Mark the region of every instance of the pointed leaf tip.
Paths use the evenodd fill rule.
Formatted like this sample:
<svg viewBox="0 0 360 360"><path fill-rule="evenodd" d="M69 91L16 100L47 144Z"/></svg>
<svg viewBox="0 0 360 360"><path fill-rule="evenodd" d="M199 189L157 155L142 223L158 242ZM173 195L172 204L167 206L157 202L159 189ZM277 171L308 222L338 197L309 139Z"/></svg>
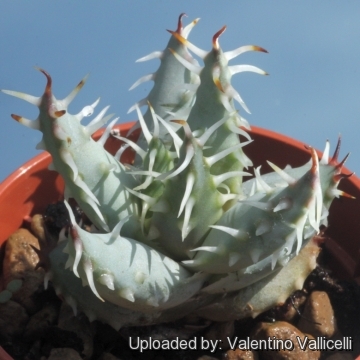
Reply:
<svg viewBox="0 0 360 360"><path fill-rule="evenodd" d="M311 171L313 175L318 175L319 167L319 163L318 156L316 151L313 147L309 147L310 152L311 150L311 154L312 162Z"/></svg>
<svg viewBox="0 0 360 360"><path fill-rule="evenodd" d="M87 80L89 76L89 74L86 74L82 80L80 81L76 87L79 91L82 87L83 87Z"/></svg>
<svg viewBox="0 0 360 360"><path fill-rule="evenodd" d="M47 94L49 97L51 94L52 79L51 77L45 70L39 67L35 66L34 68L39 71L43 73L47 79L47 83L46 85L44 94Z"/></svg>
<svg viewBox="0 0 360 360"><path fill-rule="evenodd" d="M330 166L331 165L337 164L336 163L338 159L339 154L341 145L341 134L339 134L339 135L336 147L333 155L329 162Z"/></svg>
<svg viewBox="0 0 360 360"><path fill-rule="evenodd" d="M340 171L341 171L341 170L343 166L346 162L348 158L350 155L350 153L348 153L340 163L336 165L337 170Z"/></svg>
<svg viewBox="0 0 360 360"><path fill-rule="evenodd" d="M15 114L11 114L11 117L18 122L20 122L22 118L21 116Z"/></svg>
<svg viewBox="0 0 360 360"><path fill-rule="evenodd" d="M218 41L219 38L226 29L226 26L224 26L213 36L212 43L213 47L215 50L219 50L220 48Z"/></svg>
<svg viewBox="0 0 360 360"><path fill-rule="evenodd" d="M258 51L266 53L269 53L267 50L259 46L254 45L253 48L254 51Z"/></svg>
<svg viewBox="0 0 360 360"><path fill-rule="evenodd" d="M89 76L89 74L88 74L84 76L84 77L76 86L66 98L62 100L63 103L66 108L72 101L79 92L82 88L87 80L87 79Z"/></svg>
<svg viewBox="0 0 360 360"><path fill-rule="evenodd" d="M178 26L176 32L180 34L183 28L182 19L183 17L187 17L187 14L186 13L182 13L179 15L178 22Z"/></svg>
<svg viewBox="0 0 360 360"><path fill-rule="evenodd" d="M336 197L340 196L352 199L356 199L356 197L343 191L338 189L334 189L333 192L334 196Z"/></svg>
<svg viewBox="0 0 360 360"><path fill-rule="evenodd" d="M342 173L334 175L334 181L336 182L340 181L345 178L349 178L354 175L354 172L348 174L344 174Z"/></svg>
<svg viewBox="0 0 360 360"><path fill-rule="evenodd" d="M28 127L33 129L40 130L40 123L39 119L34 120L30 120L21 116L15 114L11 114L11 117L18 122Z"/></svg>
<svg viewBox="0 0 360 360"><path fill-rule="evenodd" d="M39 106L41 102L41 98L37 97L24 93L15 91L7 90L4 89L0 91L8 95L16 97L26 101L33 105L38 106Z"/></svg>

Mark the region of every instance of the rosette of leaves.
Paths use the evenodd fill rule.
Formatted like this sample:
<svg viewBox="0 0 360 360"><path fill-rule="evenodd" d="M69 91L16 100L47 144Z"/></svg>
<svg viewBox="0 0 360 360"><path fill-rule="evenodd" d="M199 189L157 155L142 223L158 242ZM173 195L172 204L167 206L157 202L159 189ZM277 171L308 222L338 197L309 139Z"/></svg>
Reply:
<svg viewBox="0 0 360 360"><path fill-rule="evenodd" d="M329 207L333 198L344 194L336 188L342 177L342 163L337 163L338 149L330 159L328 143L320 162L316 150L309 148L310 162L301 167L283 170L270 163L274 173L261 175L260 168L252 169L252 161L246 156L246 145L252 141L248 133L249 125L236 108L234 102L238 103L244 111L249 112L240 95L231 84L232 75L245 71L266 75L265 71L251 65L229 65L229 61L247 51L267 52L262 47L249 45L225 52L220 48L219 39L225 27L214 34L209 51L202 50L189 42L188 37L198 18L183 28L181 14L176 31L170 31L170 40L163 51L157 51L138 60L160 59L160 65L156 72L142 77L131 88L149 80L155 84L146 98L137 102L130 110L136 110L139 121L133 130L141 129L137 143L132 141L112 129L118 118L111 120L100 139L95 142L90 135L112 119L107 106L85 126L80 123L83 118L92 115L99 100L85 107L76 115L68 113L68 106L85 82L86 78L63 100L56 99L52 91L52 79L46 71L39 69L47 78L44 95L38 97L7 90L2 92L24 99L39 108L39 117L32 121L14 114L13 118L24 125L42 132L43 136L37 148L47 150L52 156L51 169L60 172L65 182L64 198L71 218L67 237L48 250L46 283L51 280L56 290L76 311L81 308L90 318L105 321L117 329L125 325L143 325L173 320L192 312L214 319L237 318L255 315L282 301L295 290L300 288L307 275L315 266L318 249L312 238L326 222ZM93 231L86 231L78 224L67 201L73 197L93 224ZM124 142L114 157L103 148L108 136L115 136ZM122 153L129 146L137 153L133 164L124 164L120 161ZM140 109L143 105L147 108L143 116Z"/></svg>

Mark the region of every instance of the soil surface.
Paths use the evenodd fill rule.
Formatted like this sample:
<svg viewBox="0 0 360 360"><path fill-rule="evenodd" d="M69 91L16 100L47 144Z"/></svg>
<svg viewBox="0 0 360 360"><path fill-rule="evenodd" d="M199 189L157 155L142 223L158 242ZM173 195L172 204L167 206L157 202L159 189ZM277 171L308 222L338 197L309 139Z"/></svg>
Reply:
<svg viewBox="0 0 360 360"><path fill-rule="evenodd" d="M26 281L34 272L32 292L13 292L11 299L0 304L0 345L15 359L28 360L37 359L46 360L65 359L114 360L119 359L134 360L141 359L154 360L171 359L175 360L252 359L355 359L360 353L360 286L352 282L338 281L333 277L326 263L326 249L322 252L318 261L319 265L306 280L303 290L295 292L283 305L272 309L252 319L222 323L216 323L193 316L189 316L177 322L152 326L124 328L117 332L111 327L98 321L91 322L81 313L75 317L70 307L57 297L51 284L44 291L43 280L44 272L36 263L35 267L24 255L16 276L12 270L5 269L7 261L4 257L5 249L4 244L1 259L2 279L7 276ZM253 351L237 349L232 351L230 347L248 339L256 340L281 337L284 341L293 337L312 339L318 338L342 341L347 337L352 347L352 351L341 352L331 351L303 351L295 354L298 349L289 352L283 351ZM41 244L41 237L52 235L57 236L61 228L69 222L62 204L50 205L43 217L29 219L28 227ZM149 338L153 347L164 346L196 348L181 350L163 350L145 349L141 352L134 348L150 346ZM32 253L33 245L25 246L22 239L22 254ZM83 219L85 226L91 225L78 210L77 217ZM43 225L34 224L37 220Z"/></svg>

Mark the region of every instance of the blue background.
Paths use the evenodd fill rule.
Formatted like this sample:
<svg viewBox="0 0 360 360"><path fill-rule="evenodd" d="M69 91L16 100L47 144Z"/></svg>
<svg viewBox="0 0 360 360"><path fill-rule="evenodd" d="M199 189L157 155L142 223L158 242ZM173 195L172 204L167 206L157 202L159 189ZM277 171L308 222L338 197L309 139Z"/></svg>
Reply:
<svg viewBox="0 0 360 360"><path fill-rule="evenodd" d="M183 21L187 23L198 17L202 18L190 35L189 40L204 49L210 50L212 35L224 25L229 26L219 41L223 50L228 51L243 45L254 44L266 48L270 53L245 53L230 63L257 65L271 74L267 77L249 73L236 74L233 79L233 84L245 101L252 114L240 113L252 124L283 133L322 150L326 139L331 141L333 150L339 133L344 137L341 155L352 152L346 167L360 174L359 134L360 126L360 1L316 1L311 0L293 1L284 0L270 1L212 1L208 0L186 1L158 0L154 1L1 1L0 8L0 88L20 91L39 96L44 91L45 77L32 67L40 66L52 75L54 95L61 99L67 95L86 73L91 73L89 80L69 109L73 114L102 96L96 112L110 103L110 111L120 117L120 122L135 120L135 113L127 114L127 110L135 102L146 96L152 85L150 81L129 92L129 87L140 77L157 69L158 60L135 64L135 60L155 50L163 50L170 36L164 29L176 30L178 14L185 11L189 17ZM37 108L21 100L0 93L0 156L0 181L38 152L34 147L41 138L40 132L29 129L11 119L10 114L14 113L32 119L37 118Z"/></svg>

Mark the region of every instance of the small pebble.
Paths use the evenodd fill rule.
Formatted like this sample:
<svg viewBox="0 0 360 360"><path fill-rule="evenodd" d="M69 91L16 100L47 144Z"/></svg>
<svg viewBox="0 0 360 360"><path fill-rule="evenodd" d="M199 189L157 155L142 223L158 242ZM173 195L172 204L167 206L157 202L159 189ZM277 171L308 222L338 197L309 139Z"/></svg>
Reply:
<svg viewBox="0 0 360 360"><path fill-rule="evenodd" d="M47 304L39 311L32 316L31 316L30 320L27 325L24 333L24 337L29 341L32 341L38 338L43 337L43 335L47 330L50 326L55 324L57 320L58 316L58 307L53 304Z"/></svg>
<svg viewBox="0 0 360 360"><path fill-rule="evenodd" d="M229 342L228 342L227 338L232 338L234 333L234 321L229 321L227 322L214 322L205 333L204 336L207 340L210 340L214 342L218 340L220 340L222 345L222 350L227 350L230 346Z"/></svg>
<svg viewBox="0 0 360 360"><path fill-rule="evenodd" d="M306 303L303 314L303 317L301 317L298 324L298 328L303 332L308 333L316 337L321 336L325 336L329 338L335 334L336 330L336 322L333 309L328 296L326 292L322 291L313 291L310 295Z"/></svg>
<svg viewBox="0 0 360 360"><path fill-rule="evenodd" d="M6 289L0 292L0 304L3 304L7 302L11 299L12 295L12 291L11 293L10 291Z"/></svg>
<svg viewBox="0 0 360 360"><path fill-rule="evenodd" d="M37 214L32 217L30 225L32 233L43 243L45 244L46 242L45 234L44 221L43 217L41 214Z"/></svg>
<svg viewBox="0 0 360 360"><path fill-rule="evenodd" d="M58 327L61 329L74 332L77 336L83 340L83 344L84 348L83 353L85 359L90 359L93 353L93 345L94 331L87 317L82 313L75 316L71 307L67 303L63 302L61 306L60 311L58 322Z"/></svg>
<svg viewBox="0 0 360 360"><path fill-rule="evenodd" d="M353 358L350 354L346 353L335 353L326 358L326 360L353 360Z"/></svg>
<svg viewBox="0 0 360 360"><path fill-rule="evenodd" d="M258 355L257 353L250 350L247 350L238 349L234 350L228 350L225 355L224 354L223 360L258 360Z"/></svg>
<svg viewBox="0 0 360 360"><path fill-rule="evenodd" d="M12 280L19 279L23 281L21 288L17 291L13 293L12 299L25 307L29 314L33 314L40 309L33 296L35 292L42 288L44 276L44 270L40 268L35 270L35 268L39 260L38 256L31 246L31 245L38 249L39 249L39 240L26 229L21 228L12 234L7 241L5 249L5 252L3 264L3 273L4 285L7 286Z"/></svg>
<svg viewBox="0 0 360 360"><path fill-rule="evenodd" d="M42 341L39 339L33 343L30 348L28 352L24 357L24 359L28 360L33 359L37 359L46 360L46 357L42 357L41 354L42 354L41 349Z"/></svg>
<svg viewBox="0 0 360 360"><path fill-rule="evenodd" d="M10 300L5 303L0 305L0 331L1 337L6 338L4 339L10 340L12 336L17 336L22 334L24 330L25 326L29 319L29 318L23 306L11 300Z"/></svg>
<svg viewBox="0 0 360 360"><path fill-rule="evenodd" d="M53 350L52 348L50 355L47 360L82 360L82 358L74 349L68 348L54 348Z"/></svg>
<svg viewBox="0 0 360 360"><path fill-rule="evenodd" d="M121 360L121 359L115 356L110 353L106 352L104 352L98 360Z"/></svg>
<svg viewBox="0 0 360 360"><path fill-rule="evenodd" d="M26 229L20 228L9 237L6 243L4 260L3 265L3 274L5 286L12 280L16 279L20 279L25 276L28 271L33 271L38 263L39 258L35 251L32 249L31 245L38 249L39 249L39 240Z"/></svg>
<svg viewBox="0 0 360 360"><path fill-rule="evenodd" d="M285 312L283 312L281 321L282 320L287 322L291 322L294 320L299 317L300 308L304 305L307 299L306 295L300 291L297 291L292 297L288 299L284 308Z"/></svg>
<svg viewBox="0 0 360 360"><path fill-rule="evenodd" d="M23 281L19 279L14 279L7 284L6 289L12 293L16 292L21 288Z"/></svg>
<svg viewBox="0 0 360 360"><path fill-rule="evenodd" d="M309 339L314 339L314 338L303 333L294 326L289 323L281 321L271 323L259 323L252 333L252 338L256 340L263 340L268 341L268 339L282 340L285 344L285 340L290 340L293 345L293 350L281 349L276 349L276 343L271 343L273 350L262 350L260 353L260 358L264 360L315 360L319 359L321 354L320 351L313 351L307 348L305 350L301 350L297 337L299 337L303 342L306 335Z"/></svg>

